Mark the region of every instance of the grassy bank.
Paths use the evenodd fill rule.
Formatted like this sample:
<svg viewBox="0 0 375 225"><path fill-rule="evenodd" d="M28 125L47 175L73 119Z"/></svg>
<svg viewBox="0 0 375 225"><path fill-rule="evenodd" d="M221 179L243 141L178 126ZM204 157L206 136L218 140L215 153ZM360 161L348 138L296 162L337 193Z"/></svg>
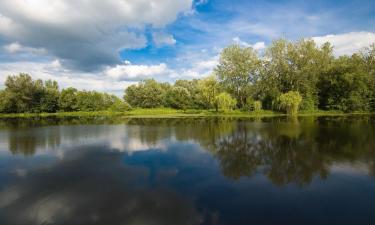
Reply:
<svg viewBox="0 0 375 225"><path fill-rule="evenodd" d="M260 117L281 116L286 115L280 112L268 111L264 110L257 112L248 112L236 110L229 112L216 112L212 110L196 110L192 109L184 110L180 110L168 108L163 108L145 109L137 108L130 111L124 112L103 111L89 112L68 112L46 113L29 113L7 114L0 114L0 118L18 118L41 117L48 117L52 116L61 117L85 117L104 116L108 117L113 116L134 117L147 118L179 117L207 117L212 116L235 117ZM372 113L365 112L349 113L344 113L340 111L303 111L299 112L298 116L334 116L355 115L359 115L374 114Z"/></svg>

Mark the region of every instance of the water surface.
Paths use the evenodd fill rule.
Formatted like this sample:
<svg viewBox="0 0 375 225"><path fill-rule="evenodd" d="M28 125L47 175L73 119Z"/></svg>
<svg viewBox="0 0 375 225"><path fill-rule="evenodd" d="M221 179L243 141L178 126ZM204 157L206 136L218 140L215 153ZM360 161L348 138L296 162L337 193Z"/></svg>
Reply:
<svg viewBox="0 0 375 225"><path fill-rule="evenodd" d="M159 225L221 224L225 225L250 224L349 224L358 225L375 223L375 118L370 116L355 116L351 117L322 117L237 119L223 118L154 119L88 118L6 119L0 120L0 225L39 225L44 224L57 225L116 224L142 225L155 224Z"/></svg>

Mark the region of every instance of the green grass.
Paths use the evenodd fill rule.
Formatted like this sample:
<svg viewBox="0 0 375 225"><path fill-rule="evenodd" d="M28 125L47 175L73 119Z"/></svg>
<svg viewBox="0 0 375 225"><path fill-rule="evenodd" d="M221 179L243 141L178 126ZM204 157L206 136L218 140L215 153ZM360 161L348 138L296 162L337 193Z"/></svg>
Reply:
<svg viewBox="0 0 375 225"><path fill-rule="evenodd" d="M61 117L86 117L103 116L108 117L115 116L145 118L155 118L178 117L208 117L212 116L231 117L261 117L280 116L284 116L285 114L277 112L272 111L262 110L258 112L250 112L238 110L227 112L217 112L213 110L199 110L193 109L181 110L169 108L155 108L151 109L139 108L135 108L130 111L122 112L105 111L87 112L68 112L46 113L29 113L7 114L0 114L0 118L18 118L41 117L48 117L52 116ZM318 110L316 111L303 111L299 112L298 116L329 116L358 115L373 114L367 112L345 113L338 111L326 111Z"/></svg>

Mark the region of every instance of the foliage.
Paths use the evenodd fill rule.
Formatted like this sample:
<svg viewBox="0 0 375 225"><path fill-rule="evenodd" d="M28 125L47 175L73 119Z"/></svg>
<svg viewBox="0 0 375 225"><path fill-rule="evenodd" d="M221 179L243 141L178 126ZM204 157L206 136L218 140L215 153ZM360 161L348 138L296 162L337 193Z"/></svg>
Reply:
<svg viewBox="0 0 375 225"><path fill-rule="evenodd" d="M153 79L149 79L143 81L136 85L132 85L128 87L125 91L125 95L124 97L125 101L129 103L132 107L153 108L162 106L165 102L165 97L166 91L161 84L157 82Z"/></svg>
<svg viewBox="0 0 375 225"><path fill-rule="evenodd" d="M216 108L215 99L219 92L220 91L219 84L214 74L199 81L199 87L204 105L206 109Z"/></svg>
<svg viewBox="0 0 375 225"><path fill-rule="evenodd" d="M227 92L236 98L239 108L244 107L246 99L246 97L251 95L253 86L255 85L259 78L259 73L261 62L256 53L251 47L243 48L238 45L231 45L223 50L220 56L219 63L215 71L218 76L219 81Z"/></svg>
<svg viewBox="0 0 375 225"><path fill-rule="evenodd" d="M262 110L262 102L260 101L255 101L252 97L251 99L250 97L246 99L246 104L244 108L245 110L250 111L257 111L255 112Z"/></svg>
<svg viewBox="0 0 375 225"><path fill-rule="evenodd" d="M122 112L134 108L150 108L171 107L177 109L192 109L196 110L209 109L223 110L240 109L245 111L274 110L284 110L294 114L298 109L311 112L319 110L333 110L347 112L362 112L375 111L375 44L349 56L334 57L332 46L328 43L321 45L316 45L313 40L308 39L292 42L282 39L275 41L262 53L262 57L251 48L247 48L236 45L231 45L222 51L218 64L212 75L199 80L177 80L174 84L158 82L152 79L144 80L125 89L124 101L115 96L95 91L80 90L70 87L60 90L57 82L49 80L45 81L32 79L30 75L24 74L9 76L5 82L5 89L0 91L0 113L24 113L98 111L109 110ZM283 93L298 93L302 100L298 103L298 95L284 95ZM237 101L233 107L233 98Z"/></svg>
<svg viewBox="0 0 375 225"><path fill-rule="evenodd" d="M111 111L118 112L123 112L131 110L131 106L126 102L118 98L115 98L114 103L110 106L109 110Z"/></svg>
<svg viewBox="0 0 375 225"><path fill-rule="evenodd" d="M61 92L59 102L59 106L61 111L68 112L78 111L79 105L78 107L77 93L77 89L73 88L69 87L71 88L63 89Z"/></svg>
<svg viewBox="0 0 375 225"><path fill-rule="evenodd" d="M187 109L190 104L191 96L189 92L186 88L179 86L174 86L176 87L172 87L167 93L166 96L166 100L169 106L176 109Z"/></svg>
<svg viewBox="0 0 375 225"><path fill-rule="evenodd" d="M220 111L224 111L225 112L230 111L234 109L237 103L236 99L232 98L231 95L225 92L224 92L216 96L216 103Z"/></svg>
<svg viewBox="0 0 375 225"><path fill-rule="evenodd" d="M294 91L290 91L288 92L280 95L277 100L278 109L286 111L287 114L292 115L296 115L298 112L299 107L302 101L302 98L299 92Z"/></svg>

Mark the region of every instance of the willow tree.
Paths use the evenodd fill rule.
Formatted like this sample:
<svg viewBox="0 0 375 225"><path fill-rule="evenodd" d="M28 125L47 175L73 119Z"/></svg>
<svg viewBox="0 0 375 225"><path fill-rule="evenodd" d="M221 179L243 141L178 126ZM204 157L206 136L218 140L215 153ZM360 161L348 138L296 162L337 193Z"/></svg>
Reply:
<svg viewBox="0 0 375 225"><path fill-rule="evenodd" d="M237 102L236 99L232 98L230 94L224 92L215 97L216 100L216 103L220 111L224 111L225 112L233 110L235 107Z"/></svg>
<svg viewBox="0 0 375 225"><path fill-rule="evenodd" d="M277 100L277 103L280 110L285 110L287 114L292 115L296 115L298 112L298 110L302 101L302 98L299 92L293 91L291 91L280 95Z"/></svg>

